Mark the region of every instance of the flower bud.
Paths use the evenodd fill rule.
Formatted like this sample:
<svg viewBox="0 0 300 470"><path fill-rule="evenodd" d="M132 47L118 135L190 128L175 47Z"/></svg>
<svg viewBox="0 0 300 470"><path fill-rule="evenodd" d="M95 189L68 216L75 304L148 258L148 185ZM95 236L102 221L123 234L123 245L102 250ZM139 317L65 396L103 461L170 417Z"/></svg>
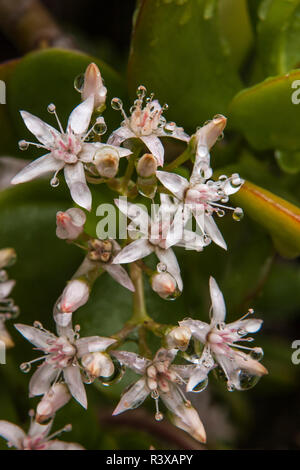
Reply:
<svg viewBox="0 0 300 470"><path fill-rule="evenodd" d="M95 378L100 377L109 377L113 375L114 371L114 365L109 355L99 352L92 352L94 353L89 353L83 356L81 361L82 365L91 378Z"/></svg>
<svg viewBox="0 0 300 470"><path fill-rule="evenodd" d="M8 280L4 282L0 282L0 301L8 297L12 290L15 285L15 281L13 280Z"/></svg>
<svg viewBox="0 0 300 470"><path fill-rule="evenodd" d="M56 217L56 221L57 225L56 234L58 238L62 239L73 240L77 239L82 232L83 232L83 228L86 221L86 216L84 212L78 208L72 208L64 212L57 212Z"/></svg>
<svg viewBox="0 0 300 470"><path fill-rule="evenodd" d="M37 407L36 414L36 421L41 424L53 417L57 411L68 403L71 397L67 385L60 383L56 383L58 384L53 385L49 391L44 395L42 399L39 403Z"/></svg>
<svg viewBox="0 0 300 470"><path fill-rule="evenodd" d="M109 146L104 147L97 152L94 157L94 163L97 169L98 173L102 176L106 178L111 178L115 177L118 171L119 165L119 155L117 150Z"/></svg>
<svg viewBox="0 0 300 470"><path fill-rule="evenodd" d="M173 276L167 272L161 273L156 273L152 276L151 281L152 288L158 295L164 299L171 299L176 298L178 294L178 290L176 281Z"/></svg>
<svg viewBox="0 0 300 470"><path fill-rule="evenodd" d="M191 330L187 327L183 326L179 326L179 327L174 328L167 334L166 339L167 344L168 348L173 349L178 349L182 351L186 350L189 344L191 336Z"/></svg>
<svg viewBox="0 0 300 470"><path fill-rule="evenodd" d="M16 253L14 249L12 248L6 248L0 250L0 269L11 266L15 261L16 259Z"/></svg>
<svg viewBox="0 0 300 470"><path fill-rule="evenodd" d="M5 320L2 320L0 317L0 342L4 343L4 344L7 349L10 348L14 347L14 343L12 339L5 326Z"/></svg>
<svg viewBox="0 0 300 470"><path fill-rule="evenodd" d="M89 96L93 95L94 99L94 109L100 108L101 106L105 104L107 94L107 90L103 83L100 71L98 67L95 63L91 63L87 68L85 74L84 83L82 91L82 100L86 100Z"/></svg>
<svg viewBox="0 0 300 470"><path fill-rule="evenodd" d="M205 146L209 149L214 145L217 140L219 136L221 136L224 129L226 125L227 121L226 117L222 115L216 115L214 118L198 130L196 134L197 144L199 146Z"/></svg>
<svg viewBox="0 0 300 470"><path fill-rule="evenodd" d="M137 164L137 171L138 175L144 178L148 178L156 174L157 168L157 161L155 157L150 153L145 153L139 160Z"/></svg>
<svg viewBox="0 0 300 470"><path fill-rule="evenodd" d="M88 284L83 280L78 279L74 279L69 282L64 290L62 294L60 305L60 312L65 313L72 313L82 306L87 302L89 298L90 290Z"/></svg>

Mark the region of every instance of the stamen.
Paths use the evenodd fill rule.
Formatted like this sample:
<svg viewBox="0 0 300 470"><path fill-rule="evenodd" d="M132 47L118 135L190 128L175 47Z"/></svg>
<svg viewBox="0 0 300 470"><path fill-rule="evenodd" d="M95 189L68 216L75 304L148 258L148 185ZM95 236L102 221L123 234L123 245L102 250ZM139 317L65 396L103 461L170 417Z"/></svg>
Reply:
<svg viewBox="0 0 300 470"><path fill-rule="evenodd" d="M26 151L29 147L30 145L47 150L49 149L43 145L32 142L29 142L25 140L20 140L18 144L20 150L22 151Z"/></svg>
<svg viewBox="0 0 300 470"><path fill-rule="evenodd" d="M160 411L159 408L159 399L155 399L155 404L156 408L155 419L157 421L162 421L164 416L163 415Z"/></svg>
<svg viewBox="0 0 300 470"><path fill-rule="evenodd" d="M47 109L50 114L54 114L54 115L56 119L60 130L63 135L65 133L61 123L56 112L56 106L52 103L50 104L49 104Z"/></svg>
<svg viewBox="0 0 300 470"><path fill-rule="evenodd" d="M121 111L122 116L124 117L125 121L128 121L128 119L123 107L123 103L121 99L117 98L113 98L111 101L111 105L114 110L118 110Z"/></svg>
<svg viewBox="0 0 300 470"><path fill-rule="evenodd" d="M68 432L72 431L72 426L73 425L69 424L67 425L63 428L59 430L47 437L47 441L48 441L56 437L64 432Z"/></svg>

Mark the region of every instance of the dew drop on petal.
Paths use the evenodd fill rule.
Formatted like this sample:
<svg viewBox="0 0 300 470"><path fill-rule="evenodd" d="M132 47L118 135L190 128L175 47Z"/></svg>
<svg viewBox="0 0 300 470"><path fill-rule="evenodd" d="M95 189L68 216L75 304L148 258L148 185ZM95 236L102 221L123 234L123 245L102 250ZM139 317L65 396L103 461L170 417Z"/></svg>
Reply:
<svg viewBox="0 0 300 470"><path fill-rule="evenodd" d="M106 386L110 386L115 384L119 382L123 377L126 369L125 366L120 363L115 357L111 357L111 359L114 365L114 373L109 377L99 377L99 381L102 385Z"/></svg>
<svg viewBox="0 0 300 470"><path fill-rule="evenodd" d="M85 75L82 73L83 74L79 74L74 80L74 87L77 92L82 93L84 85L85 79Z"/></svg>
<svg viewBox="0 0 300 470"><path fill-rule="evenodd" d="M264 354L263 349L259 347L254 347L250 353L250 356L251 358L256 360L259 361L263 358Z"/></svg>
<svg viewBox="0 0 300 470"><path fill-rule="evenodd" d="M246 370L241 369L238 374L239 384L239 389L242 390L248 390L254 387L257 383L258 382L260 377L259 377L255 375L251 374Z"/></svg>
<svg viewBox="0 0 300 470"><path fill-rule="evenodd" d="M208 384L208 378L206 377L203 381L200 382L193 388L192 392L195 393L200 393L205 390Z"/></svg>
<svg viewBox="0 0 300 470"><path fill-rule="evenodd" d="M33 325L35 329L36 328L42 330L43 330L43 326L42 323L38 321L34 321Z"/></svg>
<svg viewBox="0 0 300 470"><path fill-rule="evenodd" d="M243 209L239 207L237 207L233 212L232 216L235 221L239 221L242 220L242 219L244 215Z"/></svg>
<svg viewBox="0 0 300 470"><path fill-rule="evenodd" d="M96 123L93 128L93 131L96 135L100 135L98 136L105 134L107 130L107 126L103 119L102 121L97 122Z"/></svg>

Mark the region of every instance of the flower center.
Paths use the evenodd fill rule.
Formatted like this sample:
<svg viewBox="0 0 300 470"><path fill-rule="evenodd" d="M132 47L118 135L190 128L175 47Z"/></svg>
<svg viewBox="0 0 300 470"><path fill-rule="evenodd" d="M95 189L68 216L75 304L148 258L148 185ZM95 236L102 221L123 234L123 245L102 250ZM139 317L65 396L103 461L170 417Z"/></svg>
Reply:
<svg viewBox="0 0 300 470"><path fill-rule="evenodd" d="M77 136L72 133L67 133L65 134L61 134L56 140L54 145L54 149L52 152L53 157L59 160L65 161L67 163L72 164L77 163L78 159L78 155L81 150L82 146L81 139Z"/></svg>
<svg viewBox="0 0 300 470"><path fill-rule="evenodd" d="M49 341L49 346L47 350L49 356L46 360L48 363L53 365L58 368L63 368L67 367L72 364L74 358L76 354L76 348L72 345L68 339L63 336Z"/></svg>

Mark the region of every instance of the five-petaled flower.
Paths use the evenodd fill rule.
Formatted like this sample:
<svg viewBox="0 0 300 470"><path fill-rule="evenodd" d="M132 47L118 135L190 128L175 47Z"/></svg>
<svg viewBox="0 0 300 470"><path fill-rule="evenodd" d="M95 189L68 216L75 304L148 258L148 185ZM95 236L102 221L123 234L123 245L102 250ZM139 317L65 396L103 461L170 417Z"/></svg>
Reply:
<svg viewBox="0 0 300 470"><path fill-rule="evenodd" d="M69 118L66 131L65 132L57 116L55 107L52 103L48 108L49 112L54 113L57 119L60 131L47 124L37 117L26 111L21 111L21 115L27 127L30 131L39 140L40 144L33 144L48 151L47 154L33 161L16 175L12 180L12 184L16 184L23 183L50 172L54 172L54 176L51 181L53 186L57 186L58 182L57 173L64 168L64 176L72 197L75 203L89 211L91 210L92 200L91 192L86 183L85 168L85 164L93 163L93 159L97 150L108 146L99 142L91 143L85 141L93 130L93 127L88 130L94 108L94 97L91 95L73 110ZM129 150L114 147L120 156L127 156L131 153ZM26 150L29 144L25 141L21 141L19 145L22 149Z"/></svg>
<svg viewBox="0 0 300 470"><path fill-rule="evenodd" d="M125 411L136 408L142 404L149 394L155 400L156 408L156 413L155 418L159 421L164 418L158 407L158 402L160 398L167 408L171 411L175 425L183 429L195 438L201 442L206 442L206 434L202 423L196 410L186 398L181 390L180 386L185 384L185 379L189 377L194 366L188 365L176 365L172 364L178 350L176 349L159 349L156 354L153 361L149 360L134 353L125 351L114 351L112 354L123 364L142 376L139 380L131 385L125 392L112 415L117 415Z"/></svg>
<svg viewBox="0 0 300 470"><path fill-rule="evenodd" d="M210 325L199 320L187 319L179 322L180 326L185 326L190 329L194 338L204 345L204 347L201 357L197 362L200 366L213 367L214 360L222 369L225 375L227 382L227 386L230 391L235 389L242 390L246 389L253 385L258 378L268 373L267 369L260 363L257 359L262 357L263 352L261 348L250 348L236 343L250 341L254 338L243 338L249 333L254 333L258 331L262 324L262 320L245 318L254 311L251 310L242 318L232 323L226 324L225 322L226 308L223 296L214 278L210 276L210 292L212 304L212 315Z"/></svg>
<svg viewBox="0 0 300 470"><path fill-rule="evenodd" d="M161 106L157 100L153 100L153 95L148 98L144 106L144 99L146 95L146 88L141 85L137 90L137 97L131 110L131 116L127 117L123 108L122 100L115 98L112 101L112 107L121 111L124 118L121 127L112 133L108 140L109 144L120 146L126 140L132 138L139 138L143 143L155 157L159 166L164 166L164 148L160 140L161 137L172 137L181 141L188 142L190 138L181 127L177 127L174 122L167 123L162 114L164 110L167 106Z"/></svg>
<svg viewBox="0 0 300 470"><path fill-rule="evenodd" d="M87 408L87 397L83 382L86 379L81 372L82 366L80 363L82 360L86 363L88 355L98 352L103 355L103 368L101 368L99 375L104 376L107 370L111 376L112 362L110 356L105 353L106 349L116 341L115 339L96 336L78 338L78 332L75 332L71 326L65 327L57 327L59 337L42 328L41 323L33 327L21 324L14 325L20 333L38 349L45 353L42 357L21 365L21 369L25 372L30 370L31 364L40 360L45 361L38 368L33 375L30 381L29 388L30 396L36 396L43 395L48 392L52 384L57 382L62 374L72 396L85 408ZM86 376L90 379L94 379L96 377L90 377L89 372L84 370Z"/></svg>

